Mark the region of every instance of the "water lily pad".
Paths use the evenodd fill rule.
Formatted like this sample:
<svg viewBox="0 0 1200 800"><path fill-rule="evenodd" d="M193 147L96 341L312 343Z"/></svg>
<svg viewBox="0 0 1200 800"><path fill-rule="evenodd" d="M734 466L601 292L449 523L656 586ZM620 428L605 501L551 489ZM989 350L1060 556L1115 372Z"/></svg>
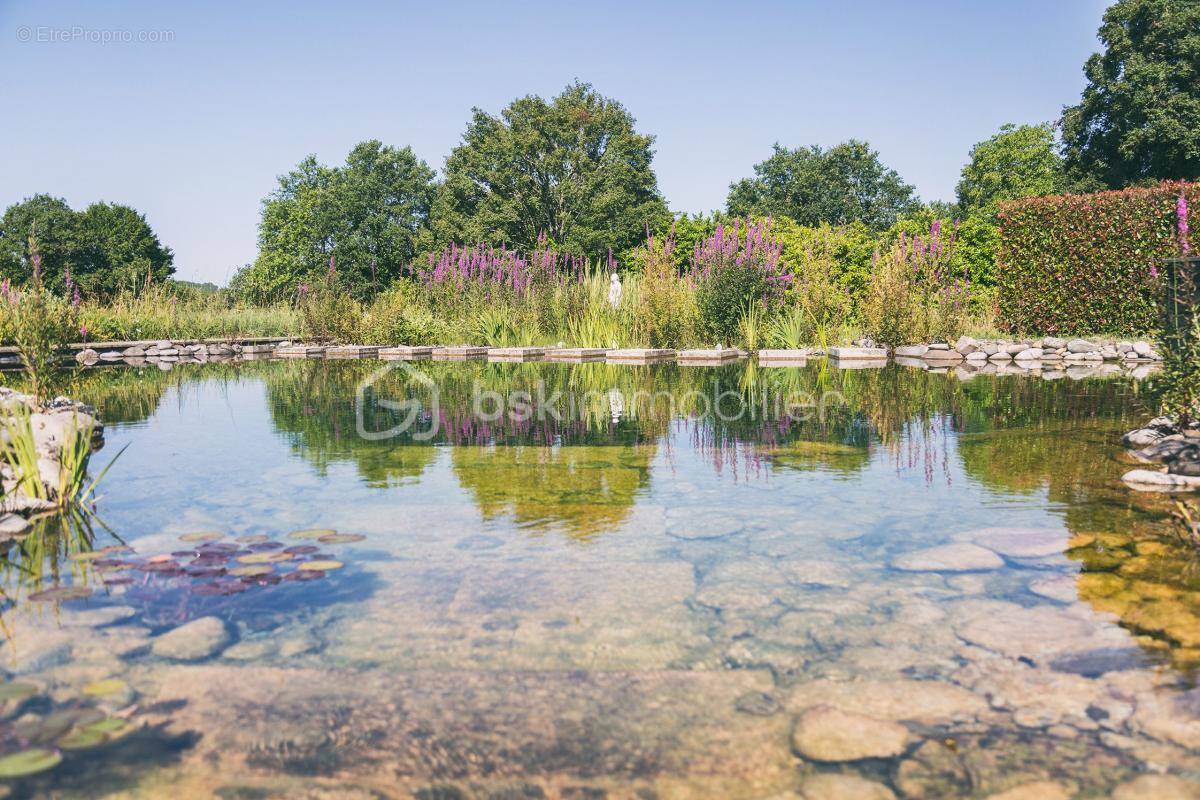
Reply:
<svg viewBox="0 0 1200 800"><path fill-rule="evenodd" d="M288 581L308 581L320 579L325 577L326 573L320 570L296 570L283 576L283 580Z"/></svg>
<svg viewBox="0 0 1200 800"><path fill-rule="evenodd" d="M84 686L82 690L84 694L94 696L105 696L119 693L124 691L129 687L125 681L115 678L92 682Z"/></svg>
<svg viewBox="0 0 1200 800"><path fill-rule="evenodd" d="M318 541L325 544L339 544L363 541L367 536L359 534L332 534L320 537Z"/></svg>
<svg viewBox="0 0 1200 800"><path fill-rule="evenodd" d="M190 533L179 536L179 540L187 542L213 542L225 538L222 533L214 531L205 531L203 532Z"/></svg>
<svg viewBox="0 0 1200 800"><path fill-rule="evenodd" d="M181 569L177 562L168 560L169 561L159 561L146 563L140 567L143 571L154 572L168 572Z"/></svg>
<svg viewBox="0 0 1200 800"><path fill-rule="evenodd" d="M239 545L232 542L209 542L201 545L198 549L205 552L231 552L239 549Z"/></svg>
<svg viewBox="0 0 1200 800"><path fill-rule="evenodd" d="M117 734L127 729L128 723L124 720L111 717L106 717L87 725L84 730L97 732L105 734Z"/></svg>
<svg viewBox="0 0 1200 800"><path fill-rule="evenodd" d="M315 560L300 564L298 569L305 571L320 571L325 572L338 569L344 566L342 562L334 560Z"/></svg>
<svg viewBox="0 0 1200 800"><path fill-rule="evenodd" d="M269 574L273 571L273 567L268 564L252 564L235 568L229 571L229 575L240 577L256 576Z"/></svg>
<svg viewBox="0 0 1200 800"><path fill-rule="evenodd" d="M68 750L81 750L98 746L108 741L106 736L103 732L84 729L72 732L59 739L57 743L59 747Z"/></svg>
<svg viewBox="0 0 1200 800"><path fill-rule="evenodd" d="M245 544L252 544L266 542L270 538L266 535L260 534L256 534L252 535L245 535L236 537L235 541Z"/></svg>
<svg viewBox="0 0 1200 800"><path fill-rule="evenodd" d="M39 773L50 769L62 762L62 756L58 751L41 748L34 748L0 758L0 778L19 778Z"/></svg>
<svg viewBox="0 0 1200 800"><path fill-rule="evenodd" d="M21 682L7 682L0 685L0 702L14 700L22 700L34 695L38 692L38 687L32 684Z"/></svg>
<svg viewBox="0 0 1200 800"><path fill-rule="evenodd" d="M291 538L314 540L319 539L323 536L334 535L337 531L330 529L306 529L293 532L287 535Z"/></svg>
<svg viewBox="0 0 1200 800"><path fill-rule="evenodd" d="M90 551L73 553L68 556L69 560L77 562L84 562L102 558L109 554L101 550L96 550L94 551Z"/></svg>
<svg viewBox="0 0 1200 800"><path fill-rule="evenodd" d="M226 573L226 568L222 566L188 566L184 571L188 576L200 578L209 577L218 577Z"/></svg>
<svg viewBox="0 0 1200 800"><path fill-rule="evenodd" d="M92 595L93 590L87 587L79 586L58 586L29 594L28 599L35 601L60 601L82 599Z"/></svg>
<svg viewBox="0 0 1200 800"><path fill-rule="evenodd" d="M106 586L111 586L128 585L133 583L133 579L129 577L117 576L113 577L107 577L102 580Z"/></svg>
<svg viewBox="0 0 1200 800"><path fill-rule="evenodd" d="M320 548L318 546L310 545L298 545L294 546L288 547L282 551L295 555L301 555L314 553L318 552Z"/></svg>
<svg viewBox="0 0 1200 800"><path fill-rule="evenodd" d="M250 551L259 552L277 550L283 547L283 543L272 541L267 541L249 545Z"/></svg>
<svg viewBox="0 0 1200 800"><path fill-rule="evenodd" d="M268 552L266 553L253 553L239 557L238 562L244 564L262 564L275 563L290 560L293 555L281 552Z"/></svg>
<svg viewBox="0 0 1200 800"><path fill-rule="evenodd" d="M242 577L241 579L245 584L260 585L265 586L278 584L281 580L281 576L274 573L269 574L249 576Z"/></svg>
<svg viewBox="0 0 1200 800"><path fill-rule="evenodd" d="M178 551L173 551L170 555L175 558L189 558L199 556L199 550L180 550Z"/></svg>
<svg viewBox="0 0 1200 800"><path fill-rule="evenodd" d="M197 583L192 586L192 593L203 596L214 596L224 593L224 586L216 583Z"/></svg>

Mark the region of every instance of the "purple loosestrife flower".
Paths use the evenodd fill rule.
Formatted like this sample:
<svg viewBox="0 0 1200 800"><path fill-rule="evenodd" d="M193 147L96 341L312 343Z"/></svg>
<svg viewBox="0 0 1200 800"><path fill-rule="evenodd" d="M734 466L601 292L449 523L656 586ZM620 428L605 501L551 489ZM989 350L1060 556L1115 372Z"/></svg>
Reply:
<svg viewBox="0 0 1200 800"><path fill-rule="evenodd" d="M332 277L336 275L335 257L331 254L329 262L329 275Z"/></svg>
<svg viewBox="0 0 1200 800"><path fill-rule="evenodd" d="M81 294L78 285L73 286L72 301L72 305L77 309L81 304ZM172 298L173 302L176 298Z"/></svg>
<svg viewBox="0 0 1200 800"><path fill-rule="evenodd" d="M88 329L85 323L80 326L80 333L83 342L87 342Z"/></svg>
<svg viewBox="0 0 1200 800"><path fill-rule="evenodd" d="M1187 200L1185 195L1182 191L1177 199L1176 211L1179 242L1182 254L1186 257L1190 254L1188 215L1189 212Z"/></svg>

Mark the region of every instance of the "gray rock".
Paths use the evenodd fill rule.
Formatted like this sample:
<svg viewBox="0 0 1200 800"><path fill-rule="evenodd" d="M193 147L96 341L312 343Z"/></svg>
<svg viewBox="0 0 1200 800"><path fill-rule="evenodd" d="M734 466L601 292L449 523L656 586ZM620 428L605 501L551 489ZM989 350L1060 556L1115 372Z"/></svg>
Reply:
<svg viewBox="0 0 1200 800"><path fill-rule="evenodd" d="M1132 348L1133 352L1138 356L1144 358L1151 356L1153 352L1152 347L1147 342L1141 341L1133 343Z"/></svg>
<svg viewBox="0 0 1200 800"><path fill-rule="evenodd" d="M1063 339L1055 337L1045 337L1042 341L1043 348L1054 349L1066 348L1068 343Z"/></svg>
<svg viewBox="0 0 1200 800"><path fill-rule="evenodd" d="M1096 344L1082 339L1075 339L1070 341L1066 345L1068 352L1073 353L1087 353L1096 352L1100 349Z"/></svg>
<svg viewBox="0 0 1200 800"><path fill-rule="evenodd" d="M801 786L799 796L805 800L895 800L895 795L891 789L884 785L853 774L825 773L818 773L807 778Z"/></svg>
<svg viewBox="0 0 1200 800"><path fill-rule="evenodd" d="M1111 793L1112 800L1194 800L1200 796L1200 783L1171 775L1143 775L1130 781L1121 784Z"/></svg>
<svg viewBox="0 0 1200 800"><path fill-rule="evenodd" d="M1020 361L1036 361L1042 358L1044 351L1040 348L1028 348L1016 354L1015 360Z"/></svg>
<svg viewBox="0 0 1200 800"><path fill-rule="evenodd" d="M1167 463L1182 451L1193 446L1182 435L1177 436L1169 436L1158 439L1146 447L1130 452L1132 457L1144 463Z"/></svg>
<svg viewBox="0 0 1200 800"><path fill-rule="evenodd" d="M217 617L204 617L185 624L155 638L151 650L153 654L161 658L182 661L197 661L212 657L225 648L229 643L231 638L225 623Z"/></svg>
<svg viewBox="0 0 1200 800"><path fill-rule="evenodd" d="M958 543L928 548L903 554L892 559L891 566L904 571L924 572L928 571L941 572L963 572L996 569L1003 566L1004 562L994 551L969 543Z"/></svg>
<svg viewBox="0 0 1200 800"><path fill-rule="evenodd" d="M0 517L0 538L6 538L23 535L30 529L30 523L23 517L16 514L5 514Z"/></svg>
<svg viewBox="0 0 1200 800"><path fill-rule="evenodd" d="M956 351L965 356L976 352L979 348L978 342L972 338L967 336L961 336L956 342L954 348Z"/></svg>
<svg viewBox="0 0 1200 800"><path fill-rule="evenodd" d="M1200 489L1200 477L1142 469L1135 469L1123 475L1122 480L1133 488L1142 491L1190 491Z"/></svg>
<svg viewBox="0 0 1200 800"><path fill-rule="evenodd" d="M807 759L825 762L846 762L872 758L892 758L902 753L909 739L909 730L898 723L880 720L827 707L818 707L805 712L797 721L792 734L792 744L795 752Z"/></svg>
<svg viewBox="0 0 1200 800"><path fill-rule="evenodd" d="M929 348L925 345L908 345L895 348L894 355L898 357L915 358L919 358L925 355Z"/></svg>

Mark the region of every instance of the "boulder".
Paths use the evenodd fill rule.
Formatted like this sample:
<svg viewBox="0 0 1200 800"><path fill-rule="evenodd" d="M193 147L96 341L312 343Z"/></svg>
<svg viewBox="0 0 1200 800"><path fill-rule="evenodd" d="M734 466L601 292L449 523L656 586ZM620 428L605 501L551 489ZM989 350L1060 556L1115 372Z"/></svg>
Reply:
<svg viewBox="0 0 1200 800"><path fill-rule="evenodd" d="M925 355L929 348L925 345L908 345L895 348L894 355L898 357L915 358L919 358Z"/></svg>
<svg viewBox="0 0 1200 800"><path fill-rule="evenodd" d="M806 779L801 786L799 794L803 800L895 800L895 795L889 787L854 774L826 773L818 773Z"/></svg>
<svg viewBox="0 0 1200 800"><path fill-rule="evenodd" d="M176 628L155 638L151 648L153 654L161 658L179 661L197 661L209 658L221 652L230 642L231 637L225 623L219 618L210 616L197 619Z"/></svg>
<svg viewBox="0 0 1200 800"><path fill-rule="evenodd" d="M1043 348L1054 349L1059 349L1067 347L1067 341L1061 338L1053 337L1045 337L1042 341Z"/></svg>
<svg viewBox="0 0 1200 800"><path fill-rule="evenodd" d="M1143 469L1135 469L1124 474L1122 480L1132 488L1142 491L1188 491L1200 489L1200 477Z"/></svg>
<svg viewBox="0 0 1200 800"><path fill-rule="evenodd" d="M1147 358L1153 354L1153 349L1146 341L1137 341L1132 346L1132 350L1138 357Z"/></svg>
<svg viewBox="0 0 1200 800"><path fill-rule="evenodd" d="M896 569L914 572L963 572L996 569L1005 565L1003 561L994 551L969 543L958 543L933 547L902 554L892 559L891 566Z"/></svg>
<svg viewBox="0 0 1200 800"><path fill-rule="evenodd" d="M798 719L792 733L792 744L795 752L806 759L825 762L846 762L872 758L890 758L901 755L909 740L909 730L898 723L880 720L827 707L817 707L806 712Z"/></svg>
<svg viewBox="0 0 1200 800"><path fill-rule="evenodd" d="M973 353L979 350L979 343L974 339L964 335L957 340L954 347L956 351L965 356Z"/></svg>

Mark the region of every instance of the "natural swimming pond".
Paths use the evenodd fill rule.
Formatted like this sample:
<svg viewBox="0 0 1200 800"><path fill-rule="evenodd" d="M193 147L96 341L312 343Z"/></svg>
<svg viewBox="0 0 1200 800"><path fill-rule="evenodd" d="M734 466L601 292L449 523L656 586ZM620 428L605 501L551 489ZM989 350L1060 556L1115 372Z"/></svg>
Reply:
<svg viewBox="0 0 1200 800"><path fill-rule="evenodd" d="M1052 781L1027 797L1103 796L1144 773L1200 777L1200 694L1191 687L1200 656L1200 580L1194 559L1166 533L1167 502L1121 486L1120 434L1147 418L1134 382L979 376L971 380L907 369L833 370L820 363L798 368L419 363L378 374L380 362L277 361L147 370L107 368L81 373L72 394L95 405L108 429L92 472L129 444L103 483L96 518L54 523L9 550L4 579L2 752L42 748L58 766L7 784L15 796L278 797L561 798L986 797L1025 783Z"/></svg>

